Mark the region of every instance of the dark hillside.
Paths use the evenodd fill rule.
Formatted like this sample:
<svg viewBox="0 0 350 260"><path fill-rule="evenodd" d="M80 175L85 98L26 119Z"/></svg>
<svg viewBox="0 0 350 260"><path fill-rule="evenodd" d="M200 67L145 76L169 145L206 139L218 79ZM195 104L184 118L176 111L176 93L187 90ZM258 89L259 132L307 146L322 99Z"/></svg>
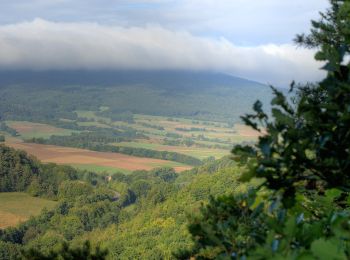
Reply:
<svg viewBox="0 0 350 260"><path fill-rule="evenodd" d="M108 107L113 114L128 111L135 113L168 116L175 116L218 121L237 121L240 115L250 111L252 103L258 99L267 104L270 97L270 89L262 84L224 74L205 72L161 71L154 72L136 71L84 71L12 72L4 72L0 73L0 115L7 119L33 119L37 121L47 121L49 117L62 118L74 118L73 110L97 110L102 106Z"/></svg>

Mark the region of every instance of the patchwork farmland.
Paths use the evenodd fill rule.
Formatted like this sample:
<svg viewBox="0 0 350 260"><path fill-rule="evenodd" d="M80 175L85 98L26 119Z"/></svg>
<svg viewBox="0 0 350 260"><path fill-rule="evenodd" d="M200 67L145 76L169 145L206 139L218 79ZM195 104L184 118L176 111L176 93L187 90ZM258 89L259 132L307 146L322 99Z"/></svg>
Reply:
<svg viewBox="0 0 350 260"><path fill-rule="evenodd" d="M257 139L259 134L242 125L231 126L221 122L202 121L180 118L173 118L138 114L132 115L132 122L120 121L114 121L107 117L99 115L98 111L75 111L78 117L76 120L60 119L67 124L75 124L75 129L67 129L47 124L24 121L6 121L7 125L19 133L14 137L6 136L6 144L14 148L23 150L44 162L70 165L76 168L98 172L112 173L117 172L129 173L136 170L148 170L158 167L172 167L178 172L191 169L191 166L183 162L138 156L107 151L92 151L87 148L76 147L58 144L53 145L38 143L26 142L31 139L49 140L53 136L67 136L91 133L104 133L109 130L108 137L116 131L120 133L131 133L135 136L128 140L109 143L109 145L134 149L143 149L147 151L172 152L192 157L201 160L212 158L218 159L229 154L234 143L243 142L251 142Z"/></svg>
<svg viewBox="0 0 350 260"><path fill-rule="evenodd" d="M99 171L105 171L110 172L115 168L114 172L120 171L127 172L138 170L149 170L158 167L172 167L178 172L192 168L189 166L174 162L156 159L144 158L115 153L97 152L81 149L64 147L49 145L45 145L11 141L13 142L6 142L6 144L16 149L23 150L36 157L43 162L70 165L83 169L95 168L99 168Z"/></svg>

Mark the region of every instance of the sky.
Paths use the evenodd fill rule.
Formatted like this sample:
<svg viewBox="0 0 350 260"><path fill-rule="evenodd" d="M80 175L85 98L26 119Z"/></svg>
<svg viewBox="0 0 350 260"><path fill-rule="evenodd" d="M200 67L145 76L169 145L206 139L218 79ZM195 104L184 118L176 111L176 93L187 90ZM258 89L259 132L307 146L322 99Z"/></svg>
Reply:
<svg viewBox="0 0 350 260"><path fill-rule="evenodd" d="M296 34L310 31L310 19L318 19L320 11L324 11L328 6L328 0L295 0L291 1L279 0L62 0L0 0L0 69L4 70L13 69L49 70L84 69L98 70L105 69L133 69L156 70L162 69L187 70L205 70L225 73L279 86L288 86L293 79L299 82L313 81L321 79L325 73L318 69L323 65L312 60L315 50L307 50L293 45L293 39Z"/></svg>

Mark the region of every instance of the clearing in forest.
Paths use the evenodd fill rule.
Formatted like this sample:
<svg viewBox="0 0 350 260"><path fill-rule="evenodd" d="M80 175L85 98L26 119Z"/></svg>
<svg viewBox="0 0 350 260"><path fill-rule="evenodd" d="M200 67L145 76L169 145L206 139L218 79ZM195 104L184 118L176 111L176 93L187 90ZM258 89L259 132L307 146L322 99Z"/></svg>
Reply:
<svg viewBox="0 0 350 260"><path fill-rule="evenodd" d="M2 192L0 195L0 229L16 225L21 222L26 221L30 216L34 216L39 215L43 208L52 209L56 204L56 202L50 200L34 197L31 196L25 193L13 192Z"/></svg>
<svg viewBox="0 0 350 260"><path fill-rule="evenodd" d="M69 135L74 132L78 132L76 131L67 129L59 128L49 125L45 124L29 122L25 121L6 121L7 125L12 128L16 130L21 136L21 137L25 139L34 138L48 138L53 135Z"/></svg>

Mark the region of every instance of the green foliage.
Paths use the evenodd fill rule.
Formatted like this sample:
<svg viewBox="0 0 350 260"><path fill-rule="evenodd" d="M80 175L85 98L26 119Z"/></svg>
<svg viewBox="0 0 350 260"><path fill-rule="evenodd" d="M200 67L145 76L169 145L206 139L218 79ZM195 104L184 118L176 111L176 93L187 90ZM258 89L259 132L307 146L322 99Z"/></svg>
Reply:
<svg viewBox="0 0 350 260"><path fill-rule="evenodd" d="M221 168L220 171L209 173L204 169L202 170L190 171L185 174L179 174L176 180L166 184L163 182L153 182L151 189L148 191L146 197L137 200L135 204L130 205L121 211L123 215L120 223L115 227L108 228L105 230L93 232L90 237L98 236L102 237L103 245L108 248L113 259L125 259L129 258L136 259L140 258L145 259L173 259L172 251L179 250L186 251L191 248L192 244L187 228L187 215L198 211L201 202L206 203L210 195L221 195L230 194L233 186L238 191L243 191L244 187L238 187L237 179L238 175L232 175L232 171L239 171L239 169L230 167L224 167L223 161L216 161L211 164L222 164L222 167L216 166L212 166L209 168ZM144 176L138 178L147 179L149 183L153 177L147 173L148 177ZM137 176L131 177L136 180ZM109 238L113 235L113 239Z"/></svg>
<svg viewBox="0 0 350 260"><path fill-rule="evenodd" d="M80 235L82 234L84 230L84 226L79 217L77 216L68 215L68 216L61 217L58 224L59 231L67 240L71 240L74 236Z"/></svg>
<svg viewBox="0 0 350 260"><path fill-rule="evenodd" d="M30 195L35 196L39 196L41 193L41 188L38 178L36 178L34 177L31 182L28 188L27 187L27 191Z"/></svg>
<svg viewBox="0 0 350 260"><path fill-rule="evenodd" d="M15 260L20 259L21 255L21 250L19 245L14 244L7 242L0 241L0 259Z"/></svg>
<svg viewBox="0 0 350 260"><path fill-rule="evenodd" d="M63 243L60 249L56 250L51 250L49 253L45 254L33 248L27 251L24 251L23 254L24 259L29 260L58 259L69 259L76 260L80 259L95 260L104 260L108 254L108 250L102 250L98 247L92 249L90 244L87 240L81 248L71 248L68 243Z"/></svg>
<svg viewBox="0 0 350 260"><path fill-rule="evenodd" d="M201 217L193 220L190 229L195 242L192 252L185 252L187 256L209 259L217 258L234 259L240 258L267 259L347 259L350 255L350 206L349 202L350 180L350 128L350 76L349 72L350 64L347 58L350 54L349 26L350 22L350 1L332 0L330 9L322 15L321 21L311 23L313 28L309 36L302 35L297 37L297 42L308 47L318 47L317 60L327 61L324 68L328 73L326 79L316 85L299 86L294 97L289 98L279 91L273 88L274 97L271 102L272 108L272 121L263 110L261 101L257 101L253 108L255 113L242 117L243 121L254 129L261 132L266 131L259 139L255 146L236 146L233 150L236 159L247 165L248 171L242 175L241 181L248 181L258 177L263 181L256 191L256 198L250 203L252 212L259 209L260 215L249 215L251 225L263 221L258 225L266 231L259 241L244 228L246 223L240 219L245 214L240 205L234 204L240 197L225 201L222 197L211 201L209 205L203 209ZM241 236L251 242L242 246L241 241L236 241ZM229 224L220 230L221 221L227 219ZM267 201L266 207L261 207L259 201ZM235 210L242 212L236 215ZM293 82L291 90L295 87Z"/></svg>
<svg viewBox="0 0 350 260"><path fill-rule="evenodd" d="M60 199L73 200L77 197L80 196L86 196L91 194L93 190L92 186L85 182L79 181L65 181L60 184L58 191L58 196Z"/></svg>
<svg viewBox="0 0 350 260"><path fill-rule="evenodd" d="M263 203L253 208L255 201L255 195L250 193L240 195L219 197L218 199L211 198L207 207L202 207L199 217L193 219L189 227L190 233L194 236L196 248L194 250L199 252L195 255L198 258L210 259L222 256L231 256L238 258L248 254L259 243L265 240L266 232L266 225L264 222L266 216L263 212ZM178 257L183 258L192 255L188 252L179 252Z"/></svg>
<svg viewBox="0 0 350 260"><path fill-rule="evenodd" d="M178 175L173 168L169 168L163 167L165 168L156 168L151 171L151 174L153 174L157 177L161 178L163 181L167 182L171 182L175 180L178 176Z"/></svg>
<svg viewBox="0 0 350 260"><path fill-rule="evenodd" d="M39 175L39 167L37 162L27 157L26 153L22 152L15 151L15 150L2 145L0 145L0 191L25 191L30 184L32 180L32 178Z"/></svg>
<svg viewBox="0 0 350 260"><path fill-rule="evenodd" d="M69 243L71 248L80 247L85 240L89 239L94 247L98 245L109 250L111 259L139 258L153 259L172 258L172 251L179 249L188 250L192 244L186 227L187 223L186 215L199 207L199 202L205 202L210 195L222 195L230 193L233 186L237 187L237 191L244 191L238 187L237 176L231 175L233 165L231 160L224 158L180 175L169 168L160 168L149 171L139 171L126 175L120 173L113 175L109 182L100 182L87 193L75 194L76 190L80 191L80 185L87 175L78 176L78 180L64 180L61 184L59 190L70 190L68 199L61 199L53 210L43 211L41 215L34 217L14 228L5 229L0 235L0 241L4 241L10 246L27 251L33 248L43 256L51 255L51 251L58 252L62 243Z"/></svg>
<svg viewBox="0 0 350 260"><path fill-rule="evenodd" d="M296 190L301 189L316 190L332 188L337 188L345 192L350 190L350 179L348 175L350 168L350 158L349 153L350 141L349 137L350 111L348 107L350 100L350 82L349 73L345 71L349 65L342 65L346 55L350 54L349 50L341 51L343 44L350 45L350 39L343 31L342 27L347 26L350 21L350 14L342 11L349 9L349 3L345 1L331 1L333 7L323 16L323 20L317 23L313 23L314 29L310 37L303 36L299 39L299 43L314 46L309 42L312 38L314 43L321 48L317 55L321 55L337 69L328 71L328 77L317 86L308 86L299 88L296 101L295 108L287 102L287 98L280 92L274 89L275 97L272 101L273 108L272 112L274 120L270 121L259 105L255 106L256 114L243 117L251 125L259 125L252 121L256 119L266 127L268 134L260 138L257 147L253 154L257 154L256 162L252 164L251 175L266 178L266 186L271 189L283 192L285 206L292 206ZM329 42L334 33L338 38L342 38L341 42L331 45ZM341 53L335 57L326 50L330 48ZM249 147L236 147L234 152L252 149Z"/></svg>
<svg viewBox="0 0 350 260"><path fill-rule="evenodd" d="M79 177L87 178L87 181L92 183L98 181L95 177L97 175L89 176L89 173L85 173L79 172L71 167L67 166L61 166L53 164L42 164L34 158L28 156L25 152L16 150L0 144L0 191L3 192L24 191L29 193L34 196L40 196L55 199L57 195L59 185L66 180L75 180Z"/></svg>
<svg viewBox="0 0 350 260"><path fill-rule="evenodd" d="M150 124L148 123L141 123L142 126L149 128L151 128L162 131L166 129L163 127L164 126Z"/></svg>
<svg viewBox="0 0 350 260"><path fill-rule="evenodd" d="M53 250L59 250L61 244L67 242L67 241L64 237L64 235L56 231L50 230L41 235L37 231L33 234L30 236L27 234L32 233L33 228L35 231L35 228L30 227L26 232L24 237L23 242L28 245L29 248L35 248L36 250L41 252L41 254L48 254Z"/></svg>

